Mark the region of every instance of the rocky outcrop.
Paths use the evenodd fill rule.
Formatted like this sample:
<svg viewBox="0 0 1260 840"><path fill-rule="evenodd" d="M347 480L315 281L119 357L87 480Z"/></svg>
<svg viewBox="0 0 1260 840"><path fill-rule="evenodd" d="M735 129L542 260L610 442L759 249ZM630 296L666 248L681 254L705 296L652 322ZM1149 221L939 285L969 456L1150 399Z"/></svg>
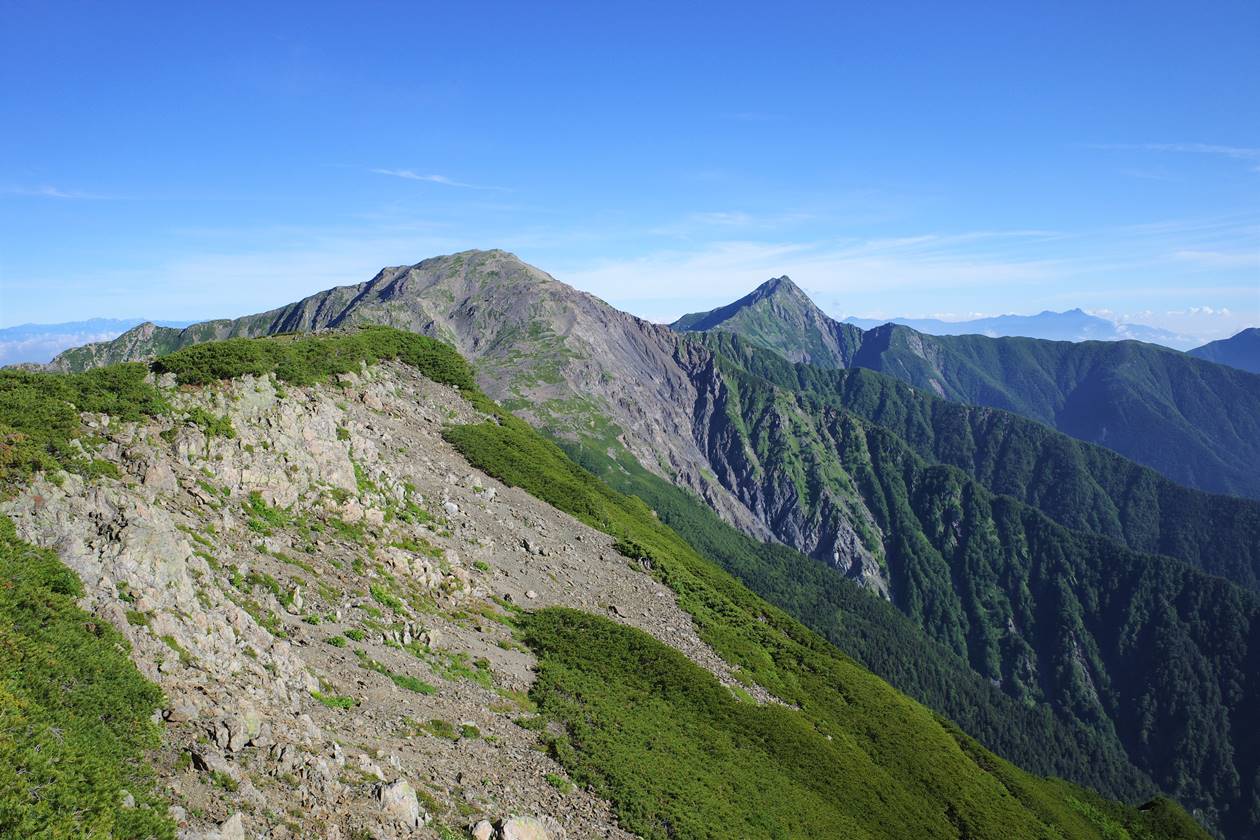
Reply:
<svg viewBox="0 0 1260 840"><path fill-rule="evenodd" d="M184 390L162 383L173 414L146 424L124 424L103 416L84 418L100 439L94 456L117 465L120 479L44 476L0 507L27 541L54 549L85 583L84 606L120 629L130 639L137 664L167 695L158 772L185 838L435 837L485 818L501 836L526 837L536 822L548 837L630 837L615 826L608 804L581 788L561 793L550 781L565 771L538 749L537 734L514 723L527 711L534 659L503 624L503 604L564 605L602 614L646 630L735 686L732 670L700 638L668 588L626 564L609 537L473 469L441 436L443 425L481 419L458 393L391 362L316 388L278 387L271 378L246 378L211 388ZM216 435L195 421L217 416Z"/></svg>

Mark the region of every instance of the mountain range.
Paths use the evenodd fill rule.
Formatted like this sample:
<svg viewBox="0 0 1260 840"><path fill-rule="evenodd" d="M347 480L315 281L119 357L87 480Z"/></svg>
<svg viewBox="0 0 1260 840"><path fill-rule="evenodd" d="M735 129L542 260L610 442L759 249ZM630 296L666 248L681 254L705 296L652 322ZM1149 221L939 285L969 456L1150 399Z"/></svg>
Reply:
<svg viewBox="0 0 1260 840"><path fill-rule="evenodd" d="M1112 838L1202 840L1207 834L1137 771L1105 753L1088 768L1141 806L1125 805L1077 785L1028 773L995 755L951 722L903 695L724 571L634 498L615 491L480 391L470 367L450 346L412 333L371 327L191 345L145 365L121 364L77 374L0 371L0 428L8 449L0 467L0 607L1 831L7 836L105 836L122 838L341 836L473 838L643 837ZM1047 757L1081 750L1047 719L1037 736Z"/></svg>
<svg viewBox="0 0 1260 840"><path fill-rule="evenodd" d="M893 323L867 331L830 319L788 278L777 278L729 306L680 318L672 327L682 331L733 331L790 359L828 368L861 367L880 371L948 399L1013 411L1086 441L1102 444L1183 484L1210 491L1260 497L1260 378L1157 346L1135 342L1055 342L1021 338L989 338L982 336L930 336Z"/></svg>
<svg viewBox="0 0 1260 840"><path fill-rule="evenodd" d="M1260 502L1210 495L1206 490L1257 496L1260 377L1143 343L930 336L894 324L867 331L829 319L787 278L774 279L731 306L683 318L670 329L626 315L501 251L467 252L383 271L367 283L333 289L267 313L173 330L143 324L112 342L64 352L52 367L69 372L156 356L211 341L382 324L442 339L474 362L479 386L499 405L543 429L593 475L647 502L694 550L1010 761L1130 800L1157 788L1175 797L1227 837L1253 837L1260 828L1260 683L1260 612L1256 592ZM521 475L502 458L526 445L484 443L489 430L463 441L466 456L500 479ZM563 495L549 500L580 515L603 516Z"/></svg>
<svg viewBox="0 0 1260 840"><path fill-rule="evenodd" d="M127 330L146 321L139 318L118 319L96 318L90 320L49 324L24 324L0 329L0 366L23 363L46 363L57 354L67 349L88 343L111 340ZM190 325L191 321L157 321L161 326L181 328Z"/></svg>
<svg viewBox="0 0 1260 840"><path fill-rule="evenodd" d="M1134 340L1163 345L1180 350L1188 350L1198 343L1194 338L1156 327L1132 323L1121 323L1075 308L1061 312L1046 310L1033 315L1017 315L1011 314L956 321L949 321L933 318L897 318L881 319L846 317L842 321L867 330L889 323L899 324L929 335L960 335L977 334L992 337L1025 337L1059 341L1118 340Z"/></svg>

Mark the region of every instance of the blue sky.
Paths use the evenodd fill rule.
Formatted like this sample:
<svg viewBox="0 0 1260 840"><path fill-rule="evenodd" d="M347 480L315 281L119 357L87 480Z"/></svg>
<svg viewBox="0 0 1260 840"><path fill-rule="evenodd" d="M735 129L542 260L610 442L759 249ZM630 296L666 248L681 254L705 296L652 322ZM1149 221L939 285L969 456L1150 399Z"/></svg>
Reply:
<svg viewBox="0 0 1260 840"><path fill-rule="evenodd" d="M529 3L78 4L0 1L0 325L104 317L192 319L258 312L326 287L366 280L380 268L471 247L501 247L625 309L657 320L730 301L770 276L788 273L832 314L961 316L1080 307L1212 338L1260 319L1260 3L848 4L590 4Z"/></svg>

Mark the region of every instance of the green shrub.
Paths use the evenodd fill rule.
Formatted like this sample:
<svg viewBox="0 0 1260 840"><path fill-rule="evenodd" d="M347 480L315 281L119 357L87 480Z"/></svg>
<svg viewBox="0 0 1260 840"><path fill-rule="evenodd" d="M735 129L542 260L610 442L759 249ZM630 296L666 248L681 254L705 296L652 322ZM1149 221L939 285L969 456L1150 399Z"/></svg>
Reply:
<svg viewBox="0 0 1260 840"><path fill-rule="evenodd" d="M158 373L173 373L180 384L199 385L249 374L260 376L273 373L281 381L301 386L314 384L337 374L357 372L362 365L392 358L409 364L434 381L458 387L469 393L476 393L472 371L465 360L448 345L427 337L386 327L369 326L352 333L330 336L288 336L263 339L235 339L192 346L161 357L152 364Z"/></svg>
<svg viewBox="0 0 1260 840"><path fill-rule="evenodd" d="M230 439L235 438L235 430L227 416L220 416L212 414L200 406L194 406L185 412L185 421L200 428L207 438L220 437Z"/></svg>
<svg viewBox="0 0 1260 840"><path fill-rule="evenodd" d="M7 369L0 370L0 493L38 471L62 469L87 475L118 475L102 462L94 462L73 445L72 441L84 434L79 412L104 413L119 421L136 421L165 412L168 407L157 389L145 381L146 369L142 364L126 364L75 374L53 374Z"/></svg>
<svg viewBox="0 0 1260 840"><path fill-rule="evenodd" d="M370 584L370 591L371 597L378 603L397 612L404 612L404 606L400 599L378 584Z"/></svg>
<svg viewBox="0 0 1260 840"><path fill-rule="evenodd" d="M350 709L357 705L358 701L352 697L333 694L329 694L316 690L311 690L312 697L325 706L332 709Z"/></svg>
<svg viewBox="0 0 1260 840"><path fill-rule="evenodd" d="M461 733L451 722L441 719L431 719L427 723L422 724L422 728L431 735L447 740L454 741L458 741L461 737Z"/></svg>
<svg viewBox="0 0 1260 840"><path fill-rule="evenodd" d="M567 794L575 790L576 786L570 781L561 775L549 772L545 774L545 779L549 785L562 793Z"/></svg>

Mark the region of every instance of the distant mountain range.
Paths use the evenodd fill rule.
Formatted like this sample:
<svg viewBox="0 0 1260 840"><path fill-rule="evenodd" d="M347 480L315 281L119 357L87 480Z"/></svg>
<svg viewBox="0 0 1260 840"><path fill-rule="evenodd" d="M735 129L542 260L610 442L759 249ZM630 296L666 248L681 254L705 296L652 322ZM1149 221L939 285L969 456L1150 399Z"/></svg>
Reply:
<svg viewBox="0 0 1260 840"><path fill-rule="evenodd" d="M1243 330L1230 338L1215 341L1188 351L1190 355L1254 373L1260 373L1260 328L1252 327Z"/></svg>
<svg viewBox="0 0 1260 840"><path fill-rule="evenodd" d="M1163 347L1134 341L1055 342L1021 337L992 338L980 335L932 336L902 325L888 324L867 330L829 318L787 277L772 279L741 300L709 312L684 316L672 326L678 331L729 331L794 361L832 369L860 367L879 371L950 400L1014 411L1077 438L1106 446L1189 487L1260 498L1260 378L1222 365L1205 365L1201 359Z"/></svg>
<svg viewBox="0 0 1260 840"><path fill-rule="evenodd" d="M910 327L920 332L937 336L977 334L992 337L1016 336L1061 341L1116 340L1134 340L1158 344L1180 350L1188 350L1199 343L1198 339L1147 325L1120 323L1075 308L1064 312L1043 311L1034 315L1016 315L1012 314L961 321L948 321L931 318L907 318L875 319L852 316L843 319L843 323L853 324L865 330L892 323Z"/></svg>
<svg viewBox="0 0 1260 840"><path fill-rule="evenodd" d="M39 324L29 323L0 329L0 366L21 363L46 363L59 353L69 348L93 342L108 341L145 321L139 318L118 319L96 318L87 320L52 324ZM156 321L159 326L182 328L194 322L188 321Z"/></svg>

